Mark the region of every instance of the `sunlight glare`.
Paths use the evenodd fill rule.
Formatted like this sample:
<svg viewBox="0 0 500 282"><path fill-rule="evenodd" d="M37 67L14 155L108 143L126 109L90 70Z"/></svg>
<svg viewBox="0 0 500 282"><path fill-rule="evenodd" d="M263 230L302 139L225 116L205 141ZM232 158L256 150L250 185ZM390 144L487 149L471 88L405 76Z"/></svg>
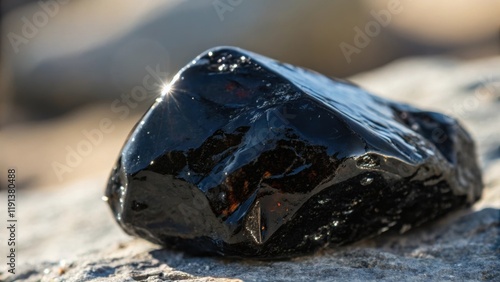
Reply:
<svg viewBox="0 0 500 282"><path fill-rule="evenodd" d="M171 92L172 88L172 82L164 84L163 89L162 87L161 94L162 96L167 95Z"/></svg>

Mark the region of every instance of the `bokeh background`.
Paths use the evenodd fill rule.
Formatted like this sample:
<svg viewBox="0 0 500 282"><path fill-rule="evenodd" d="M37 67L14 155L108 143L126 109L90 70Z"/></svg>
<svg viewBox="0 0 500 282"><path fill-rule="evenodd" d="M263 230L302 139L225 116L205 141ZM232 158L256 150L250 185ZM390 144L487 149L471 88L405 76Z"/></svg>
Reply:
<svg viewBox="0 0 500 282"><path fill-rule="evenodd" d="M70 216L71 203L66 202L65 197L85 189L103 191L107 177L130 130L161 91L160 83L166 83L183 66L201 52L214 46L231 45L241 47L286 62L312 69L330 76L346 78L378 68L402 58L449 59L464 62L483 60L497 60L500 53L500 1L432 0L331 1L327 0L298 1L232 0L185 1L55 0L30 1L26 0L2 0L1 4L0 133L0 190L6 186L6 167L15 167L18 172L18 188L26 199L40 199L40 208L55 218ZM72 250L60 250L53 255L42 248L35 249L36 242L53 235L38 222L38 215L26 213L29 207L21 205L25 212L25 222L35 222L26 228L24 251L26 256L50 258L71 254ZM377 81L390 85L395 84L406 74L390 72ZM157 87L149 87L146 94L138 92L148 74L153 77ZM47 195L60 199L58 207L42 201ZM488 78L490 83L498 83L500 79L500 69ZM103 120L111 123L111 129L105 132L100 127ZM80 226L96 224L99 219L75 223ZM84 212L94 207L84 206L71 212ZM76 158L71 153L80 149L86 153ZM424 67L419 70L423 73L429 71Z"/></svg>

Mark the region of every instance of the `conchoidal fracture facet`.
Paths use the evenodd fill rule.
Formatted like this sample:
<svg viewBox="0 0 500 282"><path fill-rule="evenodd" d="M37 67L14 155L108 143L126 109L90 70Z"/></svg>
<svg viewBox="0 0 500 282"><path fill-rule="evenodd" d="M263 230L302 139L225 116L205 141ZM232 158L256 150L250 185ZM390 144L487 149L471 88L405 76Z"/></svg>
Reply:
<svg viewBox="0 0 500 282"><path fill-rule="evenodd" d="M438 217L452 210L472 204L481 196L482 184L472 139L456 120L439 113L424 111L375 96L348 82L330 79L314 72L278 62L238 48L220 47L203 53L179 72L165 91L137 125L124 146L107 185L106 196L117 221L126 232L169 247L197 254L212 254L234 257L279 258L295 256L312 252L326 246L337 246L375 235L390 229L405 230Z"/></svg>

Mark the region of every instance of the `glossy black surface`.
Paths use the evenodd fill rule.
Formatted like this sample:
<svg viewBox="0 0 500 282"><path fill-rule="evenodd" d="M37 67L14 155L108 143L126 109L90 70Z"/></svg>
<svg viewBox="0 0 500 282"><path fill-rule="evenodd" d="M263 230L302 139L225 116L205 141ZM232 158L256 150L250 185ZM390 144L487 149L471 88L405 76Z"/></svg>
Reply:
<svg viewBox="0 0 500 282"><path fill-rule="evenodd" d="M350 83L330 79L313 72L278 62L241 49L227 47L211 49L199 56L176 75L168 92L163 94L139 122L126 143L110 178L106 191L108 202L119 224L126 232L166 246L198 254L204 253L235 257L280 258L309 253L325 246L338 246L392 229L406 230L458 208L472 204L481 196L482 185L472 139L455 120L442 114L424 111L377 97Z"/></svg>

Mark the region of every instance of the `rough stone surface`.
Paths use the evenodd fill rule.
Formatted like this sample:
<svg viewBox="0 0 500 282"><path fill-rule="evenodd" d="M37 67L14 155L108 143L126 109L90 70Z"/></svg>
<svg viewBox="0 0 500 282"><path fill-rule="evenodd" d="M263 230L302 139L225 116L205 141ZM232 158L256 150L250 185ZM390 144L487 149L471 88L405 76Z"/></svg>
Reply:
<svg viewBox="0 0 500 282"><path fill-rule="evenodd" d="M381 280L386 281L448 281L452 280L495 281L500 280L500 152L500 110L500 57L465 63L435 57L412 59L396 62L381 69L352 78L356 82L371 91L392 99L415 103L418 107L428 107L459 118L477 141L485 185L483 196L471 209L453 213L437 221L420 227L403 234L386 234L345 247L287 261L257 262L224 260L215 258L189 256L180 252L169 251L139 239L127 239L111 217L105 203L95 202L102 196L102 186L105 176L68 186L63 190L19 195L22 232L18 233L20 242L18 274L8 280L27 281L171 281L175 280L200 281L311 281ZM6 279L5 267L2 262L0 279ZM72 207L85 212L67 212Z"/></svg>
<svg viewBox="0 0 500 282"><path fill-rule="evenodd" d="M421 110L372 95L361 88L347 82L331 80L317 73L283 63L235 47L218 47L204 52L179 72L164 93L138 123L125 145L109 181L106 194L117 221L127 233L173 248L196 254L211 254L234 257L268 258L273 259L307 254L326 246L335 247L394 229L403 232L460 207L473 204L481 196L482 184L472 139L457 121L443 114Z"/></svg>

